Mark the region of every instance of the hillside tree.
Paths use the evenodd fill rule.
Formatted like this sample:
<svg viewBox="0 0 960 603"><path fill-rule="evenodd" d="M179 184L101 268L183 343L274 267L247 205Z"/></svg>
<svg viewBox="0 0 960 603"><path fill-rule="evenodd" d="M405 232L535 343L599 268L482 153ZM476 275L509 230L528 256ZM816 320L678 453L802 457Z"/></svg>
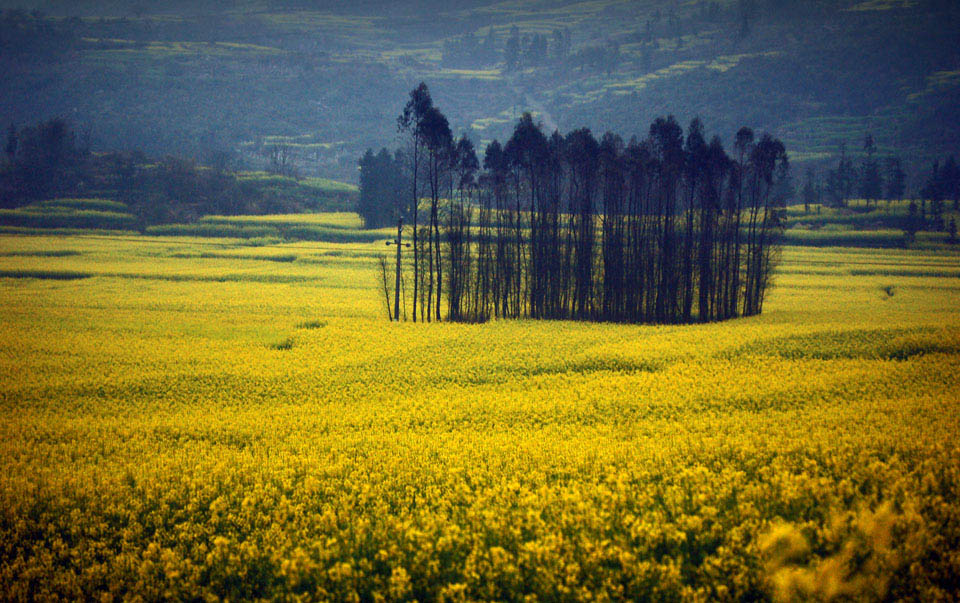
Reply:
<svg viewBox="0 0 960 603"><path fill-rule="evenodd" d="M885 196L889 202L891 200L901 201L906 191L906 174L902 167L900 157L889 157L886 162Z"/></svg>
<svg viewBox="0 0 960 603"><path fill-rule="evenodd" d="M815 204L817 200L817 187L815 179L814 171L812 167L807 167L805 174L805 179L801 189L801 195L804 205L804 213L810 213L810 205Z"/></svg>
<svg viewBox="0 0 960 603"><path fill-rule="evenodd" d="M869 205L872 201L874 205L881 195L883 190L883 182L878 163L875 158L876 146L872 135L868 133L865 138L863 146L865 156L860 171L859 193L861 198L865 200Z"/></svg>

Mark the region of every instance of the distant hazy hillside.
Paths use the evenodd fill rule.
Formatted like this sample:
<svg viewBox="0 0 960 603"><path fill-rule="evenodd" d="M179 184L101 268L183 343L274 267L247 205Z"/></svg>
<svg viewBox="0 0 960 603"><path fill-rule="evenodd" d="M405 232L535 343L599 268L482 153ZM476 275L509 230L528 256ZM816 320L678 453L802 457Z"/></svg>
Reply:
<svg viewBox="0 0 960 603"><path fill-rule="evenodd" d="M785 141L794 161L829 161L843 144L856 153L866 132L872 132L882 154L901 153L916 169L934 155L960 151L960 3L949 0L790 1L786 0L549 2L536 0L402 3L365 0L350 3L293 1L167 2L161 12L152 2L92 1L3 2L0 23L0 71L5 77L0 93L0 118L19 125L63 115L89 131L94 148L128 148L202 155L230 150L250 167L263 166L282 148L302 173L356 179L356 161L365 148L394 144L395 120L408 90L424 79L456 131L471 133L479 144L506 136L523 110L532 110L547 127L612 129L624 135L641 134L654 117L673 112L683 123L699 114L710 129L729 138L741 124L771 131Z"/></svg>

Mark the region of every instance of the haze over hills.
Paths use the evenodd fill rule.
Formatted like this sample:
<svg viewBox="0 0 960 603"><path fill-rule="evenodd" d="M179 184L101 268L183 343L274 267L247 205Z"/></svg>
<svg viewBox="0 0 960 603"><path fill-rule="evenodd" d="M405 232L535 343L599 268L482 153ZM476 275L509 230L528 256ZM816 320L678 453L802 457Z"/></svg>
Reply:
<svg viewBox="0 0 960 603"><path fill-rule="evenodd" d="M520 113L530 110L546 128L612 130L626 137L643 134L654 117L673 113L684 124L696 116L727 141L742 124L770 132L784 140L794 163L832 161L843 145L857 153L865 135L872 132L881 154L902 154L912 172L925 169L932 158L960 150L960 4L946 0L885 0L803 1L767 0L670 2L664 0L567 2L538 0L393 3L370 0L349 3L288 1L176 2L88 1L0 2L0 71L5 75L0 97L0 118L20 126L58 115L89 133L94 150L130 149L204 157L228 151L247 167L261 167L281 145L298 172L356 181L357 160L366 148L394 145L397 115L410 89L425 80L456 134L467 133L479 144L507 137Z"/></svg>

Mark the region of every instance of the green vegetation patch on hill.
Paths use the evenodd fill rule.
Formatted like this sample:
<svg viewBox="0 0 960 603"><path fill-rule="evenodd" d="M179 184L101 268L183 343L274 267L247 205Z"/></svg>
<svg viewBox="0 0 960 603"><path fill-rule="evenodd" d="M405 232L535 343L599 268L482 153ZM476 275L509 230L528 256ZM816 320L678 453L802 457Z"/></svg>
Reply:
<svg viewBox="0 0 960 603"><path fill-rule="evenodd" d="M138 218L129 212L126 205L121 203L102 199L56 199L29 205L14 209L0 209L0 225L12 227L50 229L69 228L67 229L84 228L110 230L131 230L137 228Z"/></svg>

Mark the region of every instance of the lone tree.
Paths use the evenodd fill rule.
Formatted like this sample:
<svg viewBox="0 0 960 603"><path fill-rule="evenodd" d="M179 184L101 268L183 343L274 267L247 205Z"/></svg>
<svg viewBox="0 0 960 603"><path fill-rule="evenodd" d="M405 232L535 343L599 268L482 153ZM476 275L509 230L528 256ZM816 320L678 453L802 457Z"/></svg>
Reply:
<svg viewBox="0 0 960 603"><path fill-rule="evenodd" d="M926 184L921 191L921 216L924 229L927 225L926 214L926 202L930 201L930 210L933 229L937 231L944 230L943 214L944 208L944 200L947 187L946 169L940 165L940 161L935 161L932 167L931 172Z"/></svg>
<svg viewBox="0 0 960 603"><path fill-rule="evenodd" d="M839 208L843 208L847 206L847 201L851 198L854 188L854 183L855 171L852 160L847 157L846 148L846 144L841 142L841 152L837 168L828 172L827 177L827 194L830 201L833 206Z"/></svg>
<svg viewBox="0 0 960 603"><path fill-rule="evenodd" d="M951 199L953 202L953 208L955 211L960 210L960 167L952 155L947 158L942 171L942 185L944 199Z"/></svg>
<svg viewBox="0 0 960 603"><path fill-rule="evenodd" d="M916 234L920 228L920 218L918 214L918 208L915 201L910 201L908 208L908 214L906 223L904 229L904 242L909 245L915 240Z"/></svg>
<svg viewBox="0 0 960 603"><path fill-rule="evenodd" d="M805 174L805 180L801 190L801 195L804 205L804 213L809 213L811 205L817 203L817 187L813 168L807 167Z"/></svg>
<svg viewBox="0 0 960 603"><path fill-rule="evenodd" d="M885 195L888 201L893 200L900 202L905 194L906 184L906 175L902 167L900 157L889 157L886 162L886 180Z"/></svg>
<svg viewBox="0 0 960 603"><path fill-rule="evenodd" d="M18 136L16 126L11 123L8 128L4 150L7 157L8 162L12 164L15 159L18 147Z"/></svg>
<svg viewBox="0 0 960 603"><path fill-rule="evenodd" d="M861 197L869 203L873 201L874 205L882 194L883 182L878 163L875 158L876 146L872 135L868 133L865 138L863 148L865 153L865 157L860 172L860 183L859 192Z"/></svg>

